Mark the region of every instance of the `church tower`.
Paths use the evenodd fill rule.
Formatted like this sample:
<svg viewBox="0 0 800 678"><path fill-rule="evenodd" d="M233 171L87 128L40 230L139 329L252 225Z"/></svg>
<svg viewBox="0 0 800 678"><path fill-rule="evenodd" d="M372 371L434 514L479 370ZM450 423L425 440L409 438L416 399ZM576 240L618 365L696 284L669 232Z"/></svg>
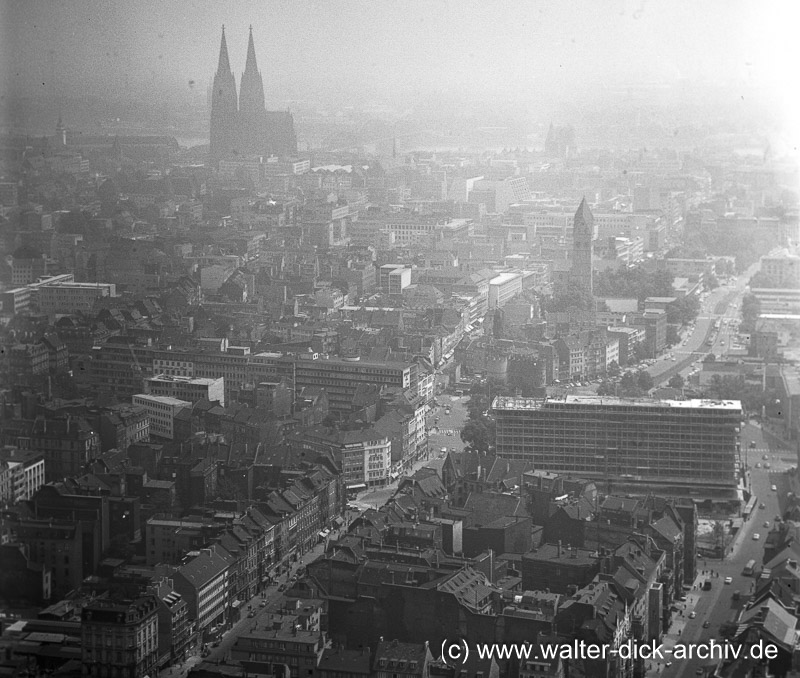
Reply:
<svg viewBox="0 0 800 678"><path fill-rule="evenodd" d="M245 68L240 85L238 127L239 131L238 146L239 153L245 156L267 155L266 151L268 130L262 77L258 69L251 25L250 30Z"/></svg>
<svg viewBox="0 0 800 678"><path fill-rule="evenodd" d="M231 70L226 41L224 26L223 27L217 72L214 77L211 101L210 152L212 161L215 165L221 158L235 151L237 144L237 117L238 109L235 79Z"/></svg>
<svg viewBox="0 0 800 678"><path fill-rule="evenodd" d="M573 253L570 276L574 284L578 285L591 294L593 293L593 285L592 246L594 235L594 223L593 216L584 197L575 214L573 224Z"/></svg>
<svg viewBox="0 0 800 678"><path fill-rule="evenodd" d="M250 30L245 69L242 77L240 86L239 109L241 113L261 113L265 111L265 102L262 78L257 66L253 37L252 26L250 26Z"/></svg>
<svg viewBox="0 0 800 678"><path fill-rule="evenodd" d="M245 69L241 78L239 93L237 97L236 83L230 67L224 27L223 28L218 67L214 80L211 101L210 158L213 165L218 166L220 159L248 159L273 155L288 156L297 154L297 143L292 114L287 111L266 111L263 81L258 68L251 25Z"/></svg>

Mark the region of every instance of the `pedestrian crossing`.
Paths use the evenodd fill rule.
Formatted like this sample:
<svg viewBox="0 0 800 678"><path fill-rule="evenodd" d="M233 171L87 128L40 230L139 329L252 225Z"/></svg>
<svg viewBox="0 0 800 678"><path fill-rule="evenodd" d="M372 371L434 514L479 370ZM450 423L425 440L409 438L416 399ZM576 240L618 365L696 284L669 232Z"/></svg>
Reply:
<svg viewBox="0 0 800 678"><path fill-rule="evenodd" d="M758 455L760 460L765 454L769 457L764 461L770 460L774 457L777 459L780 455L790 453L790 450L773 450L769 448L748 448L747 451L748 455Z"/></svg>
<svg viewBox="0 0 800 678"><path fill-rule="evenodd" d="M442 435L456 436L460 435L460 429L439 429L431 429L431 433Z"/></svg>

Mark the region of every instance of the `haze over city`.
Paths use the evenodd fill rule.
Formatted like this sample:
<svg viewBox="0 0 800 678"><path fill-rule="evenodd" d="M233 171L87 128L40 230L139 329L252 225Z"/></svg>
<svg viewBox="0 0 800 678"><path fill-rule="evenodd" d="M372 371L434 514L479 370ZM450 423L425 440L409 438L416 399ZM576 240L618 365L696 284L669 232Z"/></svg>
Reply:
<svg viewBox="0 0 800 678"><path fill-rule="evenodd" d="M0 672L4 678L794 678L800 675L800 118L796 3L743 0L49 0L0 0Z"/></svg>
<svg viewBox="0 0 800 678"><path fill-rule="evenodd" d="M253 26L268 103L272 108L357 107L402 114L430 107L446 114L479 110L546 117L569 106L601 107L625 101L625 91L643 86L651 87L634 105L688 103L705 95L723 113L746 117L754 110L767 111L773 123L789 126L797 119L797 96L792 83L792 65L800 62L794 28L797 15L792 2L712 1L649 2L640 0L613 0L560 3L483 1L385 2L150 2L4 0L2 7L2 66L0 70L4 120L24 125L22 98L33 97L53 114L67 100L89 96L120 102L145 99L136 105L161 112L204 107L215 66L221 26L227 27L232 67L237 77L243 70L248 27Z"/></svg>

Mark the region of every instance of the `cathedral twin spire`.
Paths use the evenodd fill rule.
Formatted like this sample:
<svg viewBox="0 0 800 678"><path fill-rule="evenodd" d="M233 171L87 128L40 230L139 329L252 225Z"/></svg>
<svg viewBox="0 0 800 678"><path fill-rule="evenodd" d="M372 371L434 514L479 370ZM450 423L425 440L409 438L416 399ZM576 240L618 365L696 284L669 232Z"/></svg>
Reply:
<svg viewBox="0 0 800 678"><path fill-rule="evenodd" d="M223 159L277 155L291 155L297 153L297 143L293 120L289 112L266 111L262 76L258 69L252 27L250 29L246 62L237 94L236 80L231 69L225 31L223 25L217 72L214 77L211 101L210 132L210 159L215 165Z"/></svg>
<svg viewBox="0 0 800 678"><path fill-rule="evenodd" d="M258 69L252 30L252 26L250 26L246 63L244 72L241 79L237 109L243 113L258 113L265 110L265 102L262 77ZM223 25L217 73L215 77L215 83L214 94L216 98L222 97L230 99L229 85L233 84L233 97L236 98L235 87L235 82L230 64L224 25ZM223 85L222 92L218 85Z"/></svg>
<svg viewBox="0 0 800 678"><path fill-rule="evenodd" d="M245 113L256 113L265 110L265 102L262 78L257 66L252 29L252 25L250 27L247 55L245 69L241 79L240 96L240 112Z"/></svg>

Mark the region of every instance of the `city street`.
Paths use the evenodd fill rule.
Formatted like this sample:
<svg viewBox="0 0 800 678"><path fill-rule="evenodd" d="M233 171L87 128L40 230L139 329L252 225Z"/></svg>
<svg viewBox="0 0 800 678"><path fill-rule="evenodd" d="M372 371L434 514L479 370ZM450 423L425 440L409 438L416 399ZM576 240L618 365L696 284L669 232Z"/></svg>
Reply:
<svg viewBox="0 0 800 678"><path fill-rule="evenodd" d="M162 678L185 678L191 668L204 661L209 662L222 662L228 658L238 636L256 625L283 596L283 592L279 590L280 586L287 583L300 567L305 566L318 558L325 551L325 542L320 542L293 564L290 571L278 577L275 585L267 588L261 595L257 595L246 604L242 610L242 618L230 629L226 631L220 640L218 645L209 647L207 657L201 657L201 642L196 646L193 654L181 665L162 670L158 675ZM256 615L252 618L248 616L247 604L251 606ZM260 604L262 600L267 602L263 608ZM338 534L335 530L330 537L332 538Z"/></svg>
<svg viewBox="0 0 800 678"><path fill-rule="evenodd" d="M775 519L781 512L779 497L785 497L788 485L787 471L796 464L793 451L778 446L774 438L763 435L760 427L753 422L744 426L742 437L742 448L747 451L747 462L751 470L750 478L753 491L758 498L757 503L765 503L765 509L756 509L729 547L733 549L723 561L698 559L697 588L687 595L687 602L678 604L684 614L675 613L673 624L665 638L665 647L673 647L677 642L688 643L706 642L712 638L720 639L719 631L722 624L731 619L736 611L746 604L756 581L755 577L743 575L744 566L751 559L756 561L756 572L761 568L764 541ZM712 662L693 659L673 661L671 666L657 665L648 674L652 676L660 675L668 678L697 675L697 670L708 667ZM702 574L702 570L713 570L716 575L711 578L712 590L701 591L702 582L710 577ZM738 602L732 599L737 590L742 595ZM733 579L731 584L723 584L728 575ZM693 620L688 617L693 610L697 614ZM771 469L764 469L763 463L770 463ZM777 492L770 491L773 484L777 486ZM759 534L759 540L753 540L753 534ZM704 621L709 623L709 628L703 628ZM762 468L755 468L756 463L762 463ZM757 446L750 450L751 441ZM765 454L770 460L762 459Z"/></svg>
<svg viewBox="0 0 800 678"><path fill-rule="evenodd" d="M429 413L427 419L427 425L429 429L428 452L426 457L415 462L410 470L402 475L410 475L421 468L426 467L434 468L439 471L444 460L442 449L461 451L465 447L460 437L460 432L467 418L466 403L470 396L453 396L446 394L440 394L437 399L441 406ZM388 485L360 493L358 499L348 501L362 510L369 508L379 508L384 505L397 489L399 478ZM450 415L446 414L446 407L450 407ZM438 425L434 423L436 418L440 419Z"/></svg>

